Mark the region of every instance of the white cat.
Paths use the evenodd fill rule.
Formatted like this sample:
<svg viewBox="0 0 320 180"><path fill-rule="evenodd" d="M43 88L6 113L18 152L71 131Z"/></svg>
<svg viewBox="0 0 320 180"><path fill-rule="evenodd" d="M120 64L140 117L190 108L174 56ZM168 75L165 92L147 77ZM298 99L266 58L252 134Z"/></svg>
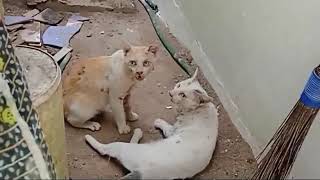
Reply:
<svg viewBox="0 0 320 180"><path fill-rule="evenodd" d="M176 119L176 123L172 126L162 119L156 119L153 125L163 131L165 139L145 144L137 144L142 136L142 131L136 128L130 143L116 142L108 144L102 144L89 135L85 136L86 141L96 150L102 155L108 155L117 159L121 162L126 169L130 170L129 174L123 177L125 179L165 179L188 178L192 177L204 169L209 163L214 151L218 134L218 112L212 102L212 98L207 95L196 79L197 70L192 78L188 79L176 84L175 88L169 92L173 102L177 105L180 112Z"/></svg>
<svg viewBox="0 0 320 180"><path fill-rule="evenodd" d="M132 112L129 103L130 90L135 83L144 79L154 68L154 62L156 61L158 48L152 45L148 46L133 46L127 45L123 50L119 50L110 56L102 56L81 60L72 65L63 75L64 103L64 110L67 121L74 127L85 128L95 131L100 129L100 124L96 122L90 121L90 119L100 112L105 112L111 109L120 134L130 133L130 128L126 123L126 119L130 121L134 121L138 119L138 114Z"/></svg>

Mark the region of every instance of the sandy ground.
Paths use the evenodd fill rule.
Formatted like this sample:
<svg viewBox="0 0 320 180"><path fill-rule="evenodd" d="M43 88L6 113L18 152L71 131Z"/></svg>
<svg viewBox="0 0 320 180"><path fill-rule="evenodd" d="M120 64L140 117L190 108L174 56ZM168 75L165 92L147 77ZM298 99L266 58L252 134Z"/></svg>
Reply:
<svg viewBox="0 0 320 180"><path fill-rule="evenodd" d="M166 107L171 105L167 92L171 89L178 80L185 79L187 76L174 61L165 50L158 39L147 14L139 3L136 2L138 11L136 13L106 12L89 12L81 11L81 15L90 17L90 22L85 22L80 32L72 39L71 44L73 48L73 54L72 61L76 61L84 58L103 55L110 55L118 49L122 47L122 40L125 40L134 45L147 45L151 43L156 44L160 47L159 60L156 64L155 71L133 89L132 98L132 104L133 108L140 116L140 120L129 124L132 128L139 127L144 131L144 136L141 142L148 142L152 140L161 138L159 132L153 128L153 120L160 117L173 123L176 113L174 109L166 109ZM123 176L126 172L119 163L114 160L107 157L101 157L86 144L84 140L84 134L91 134L103 143L108 143L116 141L121 141L128 142L132 134L119 136L111 115L110 114L105 117L101 116L94 118L102 124L102 130L95 132L73 128L66 123L67 154L70 178L74 179L83 178L115 178ZM249 177L252 171L257 166L248 144L242 138L231 122L224 108L220 105L219 108L219 137L215 153L208 167L196 177L201 179L226 178L244 178ZM6 1L7 14L16 14L26 11L21 6L17 7L11 4L10 1ZM208 84L204 83L207 90L215 99L215 104L220 104L219 99ZM201 83L206 81L200 76Z"/></svg>

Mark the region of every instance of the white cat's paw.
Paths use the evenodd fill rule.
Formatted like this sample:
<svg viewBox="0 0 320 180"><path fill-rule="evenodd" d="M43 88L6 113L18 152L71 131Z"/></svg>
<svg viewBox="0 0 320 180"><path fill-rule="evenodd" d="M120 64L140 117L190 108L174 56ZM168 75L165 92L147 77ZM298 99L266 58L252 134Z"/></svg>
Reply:
<svg viewBox="0 0 320 180"><path fill-rule="evenodd" d="M160 119L156 119L154 122L154 127L156 128L160 128L161 129L163 125L164 121L165 120Z"/></svg>
<svg viewBox="0 0 320 180"><path fill-rule="evenodd" d="M136 138L141 139L143 135L143 131L139 128L136 128L134 131L133 136L138 137Z"/></svg>
<svg viewBox="0 0 320 180"><path fill-rule="evenodd" d="M95 139L90 135L85 135L85 139L89 144L93 144L95 141Z"/></svg>
<svg viewBox="0 0 320 180"><path fill-rule="evenodd" d="M92 136L88 134L86 135L85 136L85 140L89 140L93 137Z"/></svg>
<svg viewBox="0 0 320 180"><path fill-rule="evenodd" d="M118 130L119 134L126 134L130 133L131 128L129 127L131 126L125 125L124 126L118 127Z"/></svg>
<svg viewBox="0 0 320 180"><path fill-rule="evenodd" d="M137 121L139 119L139 115L137 113L133 112L131 112L128 118L128 121Z"/></svg>
<svg viewBox="0 0 320 180"><path fill-rule="evenodd" d="M101 129L101 127L100 123L96 122L89 121L85 123L88 123L86 124L85 125L86 128L91 130L92 131L97 131Z"/></svg>

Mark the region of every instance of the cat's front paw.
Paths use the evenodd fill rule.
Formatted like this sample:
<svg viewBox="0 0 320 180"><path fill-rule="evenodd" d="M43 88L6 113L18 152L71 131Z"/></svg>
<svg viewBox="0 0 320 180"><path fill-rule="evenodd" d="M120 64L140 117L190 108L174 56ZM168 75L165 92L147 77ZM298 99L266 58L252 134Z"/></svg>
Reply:
<svg viewBox="0 0 320 180"><path fill-rule="evenodd" d="M90 131L97 131L101 129L101 127L100 123L96 122L94 122L88 121L87 123L86 121L85 128L92 130Z"/></svg>
<svg viewBox="0 0 320 180"><path fill-rule="evenodd" d="M160 119L156 119L154 122L154 127L157 128L162 129L164 122L164 120Z"/></svg>
<svg viewBox="0 0 320 180"><path fill-rule="evenodd" d="M135 136L139 139L141 139L143 135L143 131L139 128L136 128L133 133L133 136Z"/></svg>
<svg viewBox="0 0 320 180"><path fill-rule="evenodd" d="M128 121L137 121L139 119L139 115L137 113L133 112L131 112L128 118Z"/></svg>
<svg viewBox="0 0 320 180"><path fill-rule="evenodd" d="M131 126L125 125L124 126L118 127L118 130L119 134L126 134L130 133L131 128L129 127Z"/></svg>

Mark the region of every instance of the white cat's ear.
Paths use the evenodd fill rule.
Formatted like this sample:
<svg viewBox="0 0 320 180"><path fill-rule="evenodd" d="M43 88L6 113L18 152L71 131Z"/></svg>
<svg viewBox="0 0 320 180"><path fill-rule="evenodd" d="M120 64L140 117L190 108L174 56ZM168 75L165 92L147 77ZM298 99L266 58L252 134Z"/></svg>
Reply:
<svg viewBox="0 0 320 180"><path fill-rule="evenodd" d="M150 45L148 48L148 52L150 52L154 54L155 56L157 53L159 48L157 47L159 46L154 45Z"/></svg>
<svg viewBox="0 0 320 180"><path fill-rule="evenodd" d="M213 98L211 97L199 90L194 90L195 97L196 96L199 100L200 104L204 104L206 103L213 102Z"/></svg>
<svg viewBox="0 0 320 180"><path fill-rule="evenodd" d="M125 44L123 48L124 56L125 56L129 53L131 49L131 45L127 44L126 45Z"/></svg>
<svg viewBox="0 0 320 180"><path fill-rule="evenodd" d="M197 78L196 79L198 72L198 68L197 68L194 73L192 77L191 76L191 81L195 81Z"/></svg>

